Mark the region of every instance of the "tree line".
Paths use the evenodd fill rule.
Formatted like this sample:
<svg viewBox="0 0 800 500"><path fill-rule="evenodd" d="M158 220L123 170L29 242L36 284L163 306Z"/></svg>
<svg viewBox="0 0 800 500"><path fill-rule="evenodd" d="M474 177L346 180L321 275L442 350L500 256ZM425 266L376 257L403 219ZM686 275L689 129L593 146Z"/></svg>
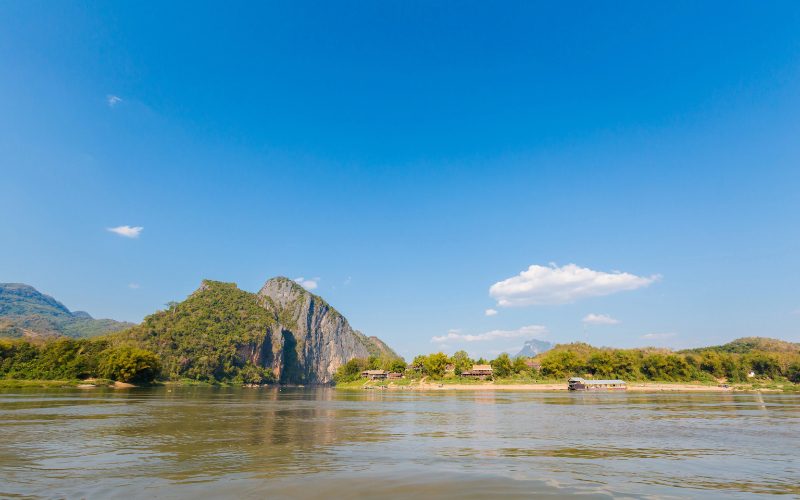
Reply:
<svg viewBox="0 0 800 500"><path fill-rule="evenodd" d="M61 338L41 344L35 344L25 341L0 339L0 378L28 380L82 380L90 378L100 378L123 382L150 383L160 375L160 363L156 354L146 350L130 346L113 346L103 340Z"/></svg>
<svg viewBox="0 0 800 500"><path fill-rule="evenodd" d="M748 348L745 352L731 352L723 347L713 347L687 351L675 352L664 349L619 349L594 347L584 343L557 345L551 350L531 358L522 357L512 358L506 352L491 360L472 358L463 350L450 355L441 352L416 356L406 368L405 375L411 378L428 377L435 380L459 376L476 364L490 364L495 378L515 377L536 380L562 380L573 376L620 379L634 381L656 381L679 382L724 380L737 383L753 379L786 380L800 384L800 351L776 352ZM340 382L357 380L364 369L384 369L388 371L400 371L400 362L371 358L351 360L340 368L335 379Z"/></svg>

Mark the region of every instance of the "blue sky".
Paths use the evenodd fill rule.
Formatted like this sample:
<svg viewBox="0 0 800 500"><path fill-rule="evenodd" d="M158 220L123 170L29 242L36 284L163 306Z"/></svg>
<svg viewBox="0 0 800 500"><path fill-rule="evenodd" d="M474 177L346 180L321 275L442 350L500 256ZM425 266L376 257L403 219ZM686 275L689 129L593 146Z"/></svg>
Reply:
<svg viewBox="0 0 800 500"><path fill-rule="evenodd" d="M464 348L478 356L516 349L531 336L557 342L586 340L599 345L684 347L724 342L740 336L761 335L800 341L800 6L797 2L685 2L552 5L531 2L229 3L143 4L112 2L24 2L0 3L0 281L25 282L95 316L138 321L168 301L182 299L207 278L234 282L254 292L272 275L303 278L365 333L382 337L403 354ZM143 227L135 238L107 231L119 226Z"/></svg>

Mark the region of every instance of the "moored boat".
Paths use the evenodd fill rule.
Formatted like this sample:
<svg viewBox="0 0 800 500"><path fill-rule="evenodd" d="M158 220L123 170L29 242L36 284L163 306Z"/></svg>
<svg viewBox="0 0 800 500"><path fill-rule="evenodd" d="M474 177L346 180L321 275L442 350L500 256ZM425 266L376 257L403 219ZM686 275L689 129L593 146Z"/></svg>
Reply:
<svg viewBox="0 0 800 500"><path fill-rule="evenodd" d="M568 389L574 391L599 390L626 390L626 382L618 379L612 380L589 380L578 377L573 377L568 380Z"/></svg>

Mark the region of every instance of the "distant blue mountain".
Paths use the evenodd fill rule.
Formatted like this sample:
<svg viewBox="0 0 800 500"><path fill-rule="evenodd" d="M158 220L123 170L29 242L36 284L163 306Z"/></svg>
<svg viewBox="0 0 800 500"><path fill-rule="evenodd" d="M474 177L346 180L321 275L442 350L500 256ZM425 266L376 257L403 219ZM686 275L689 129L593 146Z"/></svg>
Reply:
<svg viewBox="0 0 800 500"><path fill-rule="evenodd" d="M531 339L525 343L522 349L517 353L515 357L533 357L539 354L547 351L553 348L553 344L549 342L536 339Z"/></svg>
<svg viewBox="0 0 800 500"><path fill-rule="evenodd" d="M106 319L95 319L84 311L72 312L60 302L28 285L19 283L0 283L0 337L19 337L32 338L65 336L78 338L83 337L90 337L124 329L135 325L131 323L123 322Z"/></svg>

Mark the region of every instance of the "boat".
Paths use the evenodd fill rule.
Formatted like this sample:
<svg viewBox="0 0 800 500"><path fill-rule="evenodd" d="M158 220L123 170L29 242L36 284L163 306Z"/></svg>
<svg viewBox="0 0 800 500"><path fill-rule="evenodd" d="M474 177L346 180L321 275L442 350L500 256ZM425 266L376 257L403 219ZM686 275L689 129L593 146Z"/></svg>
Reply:
<svg viewBox="0 0 800 500"><path fill-rule="evenodd" d="M568 380L568 389L572 391L603 390L627 390L626 382L618 379L612 380L589 380L578 377L573 377Z"/></svg>

